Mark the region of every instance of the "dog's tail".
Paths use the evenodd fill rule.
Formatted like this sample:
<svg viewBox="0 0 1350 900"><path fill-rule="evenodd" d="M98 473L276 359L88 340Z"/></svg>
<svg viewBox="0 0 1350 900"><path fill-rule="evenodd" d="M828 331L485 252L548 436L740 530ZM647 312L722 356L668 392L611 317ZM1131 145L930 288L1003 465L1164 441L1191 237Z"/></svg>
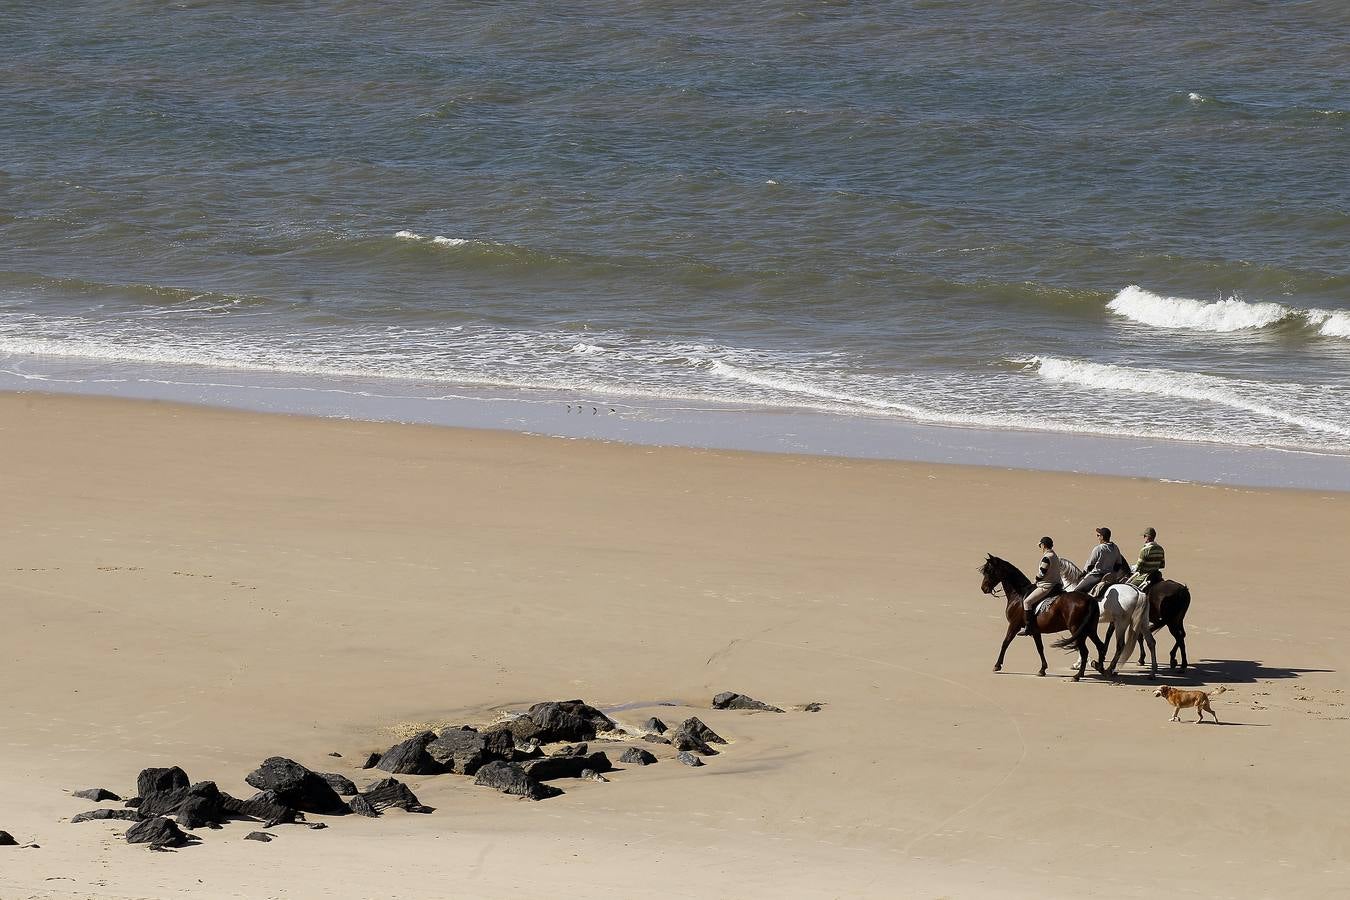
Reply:
<svg viewBox="0 0 1350 900"><path fill-rule="evenodd" d="M1077 629L1068 636L1053 643L1052 646L1057 649L1068 649L1072 647L1089 633L1095 634L1100 614L1099 602L1094 598L1086 597L1087 614Z"/></svg>

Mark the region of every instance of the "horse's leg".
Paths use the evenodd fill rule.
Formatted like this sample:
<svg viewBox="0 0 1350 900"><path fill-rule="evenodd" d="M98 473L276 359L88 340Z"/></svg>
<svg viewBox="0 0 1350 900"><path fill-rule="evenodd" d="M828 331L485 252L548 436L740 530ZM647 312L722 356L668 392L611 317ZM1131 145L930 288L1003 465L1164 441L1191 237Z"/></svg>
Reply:
<svg viewBox="0 0 1350 900"><path fill-rule="evenodd" d="M1077 673L1072 680L1076 682L1082 678L1088 659L1087 641L1085 636L1078 640L1077 644L1079 652L1079 665Z"/></svg>
<svg viewBox="0 0 1350 900"><path fill-rule="evenodd" d="M1006 651L1008 647L1015 637L1019 627L1016 623L1011 623L1008 628L1007 633L1002 643L998 657L993 670L996 672L1001 671Z"/></svg>
<svg viewBox="0 0 1350 900"><path fill-rule="evenodd" d="M1044 676L1048 667L1048 663L1044 654L1043 645L1040 630L1033 631L1033 637L1037 652L1039 656L1041 665L1038 675L1042 677Z"/></svg>
<svg viewBox="0 0 1350 900"><path fill-rule="evenodd" d="M1168 623L1168 628L1175 641L1174 645L1169 654L1169 668L1175 670L1177 667L1176 657L1179 649L1182 655L1182 661L1181 670L1184 671L1187 664L1184 645L1185 632L1184 627L1180 622Z"/></svg>
<svg viewBox="0 0 1350 900"><path fill-rule="evenodd" d="M1149 654L1152 662L1151 670L1149 678L1153 679L1157 677L1157 665L1156 642L1151 631L1145 628L1143 635L1143 639L1147 642ZM1141 648L1141 661L1143 652Z"/></svg>
<svg viewBox="0 0 1350 900"><path fill-rule="evenodd" d="M1163 627L1163 622L1151 622L1148 627L1148 633L1151 635ZM1141 642L1140 651L1139 665L1145 665L1145 657L1144 653L1145 649Z"/></svg>
<svg viewBox="0 0 1350 900"><path fill-rule="evenodd" d="M1108 627L1105 638L1097 642L1099 651L1097 664L1095 668L1099 672L1104 672L1104 657L1107 647L1110 643L1115 632L1115 624L1114 619L1107 619Z"/></svg>
<svg viewBox="0 0 1350 900"><path fill-rule="evenodd" d="M1124 655L1127 638L1128 625L1122 627L1116 635L1116 649L1111 663L1105 673L1114 680L1120 659Z"/></svg>

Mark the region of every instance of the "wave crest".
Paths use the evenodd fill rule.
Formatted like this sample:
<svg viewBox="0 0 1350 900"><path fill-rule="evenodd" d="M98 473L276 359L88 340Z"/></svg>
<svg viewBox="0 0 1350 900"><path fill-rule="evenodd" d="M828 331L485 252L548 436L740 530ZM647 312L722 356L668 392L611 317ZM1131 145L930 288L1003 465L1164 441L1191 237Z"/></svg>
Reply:
<svg viewBox="0 0 1350 900"><path fill-rule="evenodd" d="M1350 337L1350 312L1300 308L1267 301L1251 302L1232 297L1210 302L1190 298L1160 295L1131 284L1119 292L1107 305L1108 310L1133 321L1158 328L1183 329L1222 333L1264 328L1290 320L1300 320L1304 325L1317 328L1319 334L1329 337Z"/></svg>
<svg viewBox="0 0 1350 900"><path fill-rule="evenodd" d="M1107 304L1107 308L1124 317L1143 324L1164 328L1181 328L1214 332L1227 332L1266 327L1289 317L1293 310L1280 304L1271 302L1251 303L1232 297L1213 302L1155 294L1136 285L1130 285L1122 290Z"/></svg>

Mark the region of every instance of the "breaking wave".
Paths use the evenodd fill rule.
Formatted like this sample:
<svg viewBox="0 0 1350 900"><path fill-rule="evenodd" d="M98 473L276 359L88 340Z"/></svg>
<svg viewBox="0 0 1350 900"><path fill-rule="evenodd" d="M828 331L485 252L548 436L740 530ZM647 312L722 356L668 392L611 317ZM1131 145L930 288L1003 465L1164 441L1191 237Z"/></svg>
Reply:
<svg viewBox="0 0 1350 900"><path fill-rule="evenodd" d="M1231 296L1215 301L1209 301L1155 294L1136 285L1130 285L1118 292L1107 305L1108 310L1132 321L1158 328L1194 330L1221 333L1264 328L1291 320L1301 320L1304 325L1316 328L1320 335L1334 337L1350 337L1350 312L1297 308L1270 301L1246 301Z"/></svg>

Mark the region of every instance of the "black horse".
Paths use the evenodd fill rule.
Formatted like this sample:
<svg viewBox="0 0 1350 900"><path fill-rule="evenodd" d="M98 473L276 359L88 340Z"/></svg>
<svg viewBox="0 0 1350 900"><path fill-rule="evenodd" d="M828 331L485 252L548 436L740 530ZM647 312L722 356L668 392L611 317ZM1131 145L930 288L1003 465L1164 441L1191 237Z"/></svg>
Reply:
<svg viewBox="0 0 1350 900"><path fill-rule="evenodd" d="M1041 664L1038 675L1044 676L1048 666L1044 653L1040 633L1071 632L1051 645L1058 649L1077 648L1080 660L1078 670L1071 680L1080 681L1088 660L1087 640L1092 640L1102 655L1105 646L1098 639L1096 633L1100 612L1098 601L1084 592L1067 592L1056 597L1051 607L1037 617L1037 629L1033 636ZM993 594L996 587L1001 587L1006 601L1005 616L1009 624L993 671L1001 671L1006 650L1024 621L1022 601L1031 589L1031 582L1015 565L989 554L980 571L982 575L981 591L986 594Z"/></svg>

